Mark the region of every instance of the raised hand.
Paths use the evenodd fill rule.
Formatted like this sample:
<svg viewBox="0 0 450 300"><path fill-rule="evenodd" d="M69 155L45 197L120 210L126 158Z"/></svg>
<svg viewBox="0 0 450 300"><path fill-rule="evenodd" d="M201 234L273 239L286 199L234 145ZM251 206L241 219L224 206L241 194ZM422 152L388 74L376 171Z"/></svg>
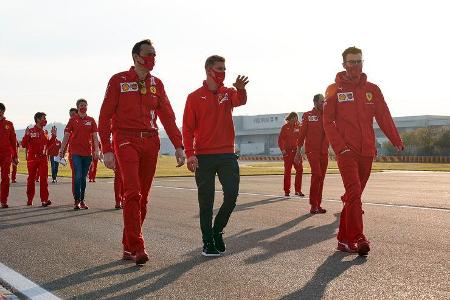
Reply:
<svg viewBox="0 0 450 300"><path fill-rule="evenodd" d="M56 136L57 132L57 130L56 126L52 126L51 130L51 134L54 136Z"/></svg>
<svg viewBox="0 0 450 300"><path fill-rule="evenodd" d="M236 79L235 83L233 83L233 85L236 89L241 90L245 89L246 84L249 82L248 77L242 75L238 75Z"/></svg>

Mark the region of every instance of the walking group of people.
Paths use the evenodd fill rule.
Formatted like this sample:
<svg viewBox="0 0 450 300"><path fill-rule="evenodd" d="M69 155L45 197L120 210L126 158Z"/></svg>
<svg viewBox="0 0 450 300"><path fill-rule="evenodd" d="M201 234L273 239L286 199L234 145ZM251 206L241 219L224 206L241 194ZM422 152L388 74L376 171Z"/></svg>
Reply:
<svg viewBox="0 0 450 300"><path fill-rule="evenodd" d="M145 264L149 259L142 231L142 226L147 213L148 196L155 172L160 145L156 122L159 118L175 149L177 167L183 166L187 157L187 168L194 173L197 186L204 256L219 256L226 251L223 232L236 205L240 180L239 167L234 147L235 135L232 114L234 108L246 104L248 77L238 75L232 88L224 87L226 69L224 57L215 55L208 57L204 65L206 78L200 87L188 95L184 110L182 134L176 125L175 115L161 80L151 74L155 63L156 52L151 40L144 40L135 44L132 50L133 65L129 70L113 75L109 81L99 115L98 130L95 120L87 115L87 101L83 99L77 100L77 111L68 122L58 156L63 159L68 144L72 169L74 209L87 208L85 197L86 179L92 159L99 159L101 144L105 166L114 170L123 210L123 259L135 261L138 265ZM367 255L371 246L363 231L361 195L371 172L371 164L375 155L375 138L372 124L374 116L385 134L400 151L403 145L381 92L377 86L367 81L367 77L362 71L362 50L351 46L342 53L344 71L337 74L335 82L327 88L325 97L320 94L313 97L314 108L303 115L301 124L296 113L289 114L280 134L279 145L285 161L284 191L286 196L290 194L290 171L293 164L298 172L295 181L295 195L304 196L301 190L302 159L301 152L303 145L312 171L310 194L311 214L327 212L321 206L323 185L328 161L328 149L330 143L334 151L345 189L338 236L338 250ZM52 129L50 139L43 130L46 123L45 114L39 113L35 115L36 126L28 130L24 138L29 152L28 156L29 174L28 183L33 182L38 167L42 182L46 180L46 165L44 156L55 141L56 129ZM1 128L0 159L2 171L2 204L5 197L4 189L9 183L3 181L5 165L18 162L13 124L3 118L4 108L0 107L0 124ZM223 201L217 215L213 218L216 173L223 188ZM43 204L49 205L48 194L41 190L41 199ZM28 195L29 202L34 194L34 188L30 188Z"/></svg>

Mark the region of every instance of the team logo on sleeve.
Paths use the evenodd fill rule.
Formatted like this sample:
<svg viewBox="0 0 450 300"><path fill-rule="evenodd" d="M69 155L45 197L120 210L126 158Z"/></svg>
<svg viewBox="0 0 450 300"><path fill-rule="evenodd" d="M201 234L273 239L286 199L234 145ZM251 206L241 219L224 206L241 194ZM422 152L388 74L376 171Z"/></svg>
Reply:
<svg viewBox="0 0 450 300"><path fill-rule="evenodd" d="M308 121L312 122L316 122L320 120L319 119L318 116L312 115L310 116L308 116Z"/></svg>
<svg viewBox="0 0 450 300"><path fill-rule="evenodd" d="M366 98L368 102L372 102L373 96L374 95L370 92L366 92Z"/></svg>
<svg viewBox="0 0 450 300"><path fill-rule="evenodd" d="M337 96L338 102L352 102L354 101L353 92L345 92L343 93L337 93Z"/></svg>
<svg viewBox="0 0 450 300"><path fill-rule="evenodd" d="M138 91L138 86L136 82L123 82L125 83L120 83L122 93L127 92Z"/></svg>
<svg viewBox="0 0 450 300"><path fill-rule="evenodd" d="M150 91L152 94L156 94L156 90L157 91L155 86L151 86L150 89Z"/></svg>

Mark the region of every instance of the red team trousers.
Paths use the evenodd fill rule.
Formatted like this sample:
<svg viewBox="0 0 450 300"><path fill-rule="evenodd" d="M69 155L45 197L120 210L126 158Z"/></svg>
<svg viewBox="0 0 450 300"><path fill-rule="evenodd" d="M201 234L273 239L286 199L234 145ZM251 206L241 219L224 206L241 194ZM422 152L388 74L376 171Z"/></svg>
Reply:
<svg viewBox="0 0 450 300"><path fill-rule="evenodd" d="M286 150L286 155L283 156L284 164L284 189L285 193L289 193L290 192L291 180L291 173L292 167L293 165L296 171L295 180L295 192L301 192L302 179L303 171L303 167L302 162L296 163L294 160L296 153L296 149L291 149L293 150Z"/></svg>
<svg viewBox="0 0 450 300"><path fill-rule="evenodd" d="M119 165L120 164L116 164L114 172L114 185L115 199L116 205L120 205L123 201L123 184L121 175L121 171Z"/></svg>
<svg viewBox="0 0 450 300"><path fill-rule="evenodd" d="M28 174L27 185L27 193L28 203L32 203L35 193L35 184L37 172L40 179L40 194L41 202L47 202L49 197L48 186L48 163L47 158L45 155L44 157L35 159L33 160L27 161Z"/></svg>
<svg viewBox="0 0 450 300"><path fill-rule="evenodd" d="M11 155L9 154L7 155L0 155L1 180L0 201L3 204L7 204L7 200L9 195L10 177L9 177L12 160Z"/></svg>
<svg viewBox="0 0 450 300"><path fill-rule="evenodd" d="M113 133L114 147L118 165L119 165L123 182L123 189L124 205L123 209L124 227L122 243L125 251L133 253L144 250L145 246L142 234L142 225L145 219L147 211L148 194L150 189L155 172L160 145L159 137L156 135L149 137L135 137L125 136L119 133Z"/></svg>
<svg viewBox="0 0 450 300"><path fill-rule="evenodd" d="M311 182L309 195L310 199L310 204L312 208L317 208L321 206L323 187L325 177L328 164L328 154L322 154L318 152L313 152L309 153L306 153L311 170Z"/></svg>
<svg viewBox="0 0 450 300"><path fill-rule="evenodd" d="M339 241L343 241L353 243L362 237L365 238L363 231L363 214L361 198L363 191L370 176L373 159L373 157L367 156L361 156L352 151L349 151L337 156L337 163L339 168L346 192L342 198L344 206L341 213L339 230L337 238Z"/></svg>

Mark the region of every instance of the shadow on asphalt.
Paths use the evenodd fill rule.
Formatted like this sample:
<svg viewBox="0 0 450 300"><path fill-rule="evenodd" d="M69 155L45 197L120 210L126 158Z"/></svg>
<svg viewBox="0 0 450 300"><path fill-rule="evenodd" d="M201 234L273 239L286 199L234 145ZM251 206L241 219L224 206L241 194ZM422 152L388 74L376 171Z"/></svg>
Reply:
<svg viewBox="0 0 450 300"><path fill-rule="evenodd" d="M297 291L285 296L281 299L285 300L304 299L322 299L327 286L331 282L342 274L351 267L356 265L360 265L366 262L366 257L356 256L353 260L347 261L342 260L351 254L340 252L335 252L333 255L329 256L323 264L319 266L314 275L311 279L304 287Z"/></svg>
<svg viewBox="0 0 450 300"><path fill-rule="evenodd" d="M275 203L282 201L289 200L290 198L291 197L286 197L281 196L277 197L274 197L261 200L257 201L249 202L247 203L237 204L234 210L233 209L233 213L240 211L244 211L252 209L253 207ZM214 209L213 214L216 215L219 210L219 208L215 208L217 209ZM199 214L198 214L193 218L199 218Z"/></svg>
<svg viewBox="0 0 450 300"><path fill-rule="evenodd" d="M101 210L95 209L84 210L76 211L73 210L70 205L62 205L60 206L51 206L46 208L42 207L25 207L22 209L29 209L29 214L25 216L15 217L9 219L2 218L0 225L0 230L19 227L40 224L46 223L89 215L118 211L114 208ZM47 218L38 220L18 223L14 223L14 221L22 219L30 218L34 218L45 217ZM0 216L5 217L13 215L22 215L22 213L15 213L13 214L0 214ZM59 217L55 217L55 215L65 213L69 215Z"/></svg>
<svg viewBox="0 0 450 300"><path fill-rule="evenodd" d="M147 269L138 267L129 262L115 261L88 269L48 283L42 286L51 291L63 289L68 287L97 279L101 279L122 274L135 273L135 277L112 285L94 290L83 294L77 295L71 299L137 299L149 295L174 283L184 274L204 263L208 263L210 259L200 256L201 248L197 248L181 257L182 261L163 268L142 274ZM264 253L253 256L242 262L247 264L260 262L287 251L297 251L335 237L335 233L340 215L335 213L336 218L332 223L317 227L307 227L289 234L273 241L266 240L293 228L302 222L314 216L310 214L305 214L278 226L253 232L249 228L227 238L226 239L230 254L216 259L221 259L256 248L262 248ZM358 257L351 261L341 261L348 255L344 253L336 252L325 261L318 269L310 281L302 289L284 297L288 299L295 299L312 296L320 298L323 294L328 283L340 275L351 266L363 263L364 259Z"/></svg>

